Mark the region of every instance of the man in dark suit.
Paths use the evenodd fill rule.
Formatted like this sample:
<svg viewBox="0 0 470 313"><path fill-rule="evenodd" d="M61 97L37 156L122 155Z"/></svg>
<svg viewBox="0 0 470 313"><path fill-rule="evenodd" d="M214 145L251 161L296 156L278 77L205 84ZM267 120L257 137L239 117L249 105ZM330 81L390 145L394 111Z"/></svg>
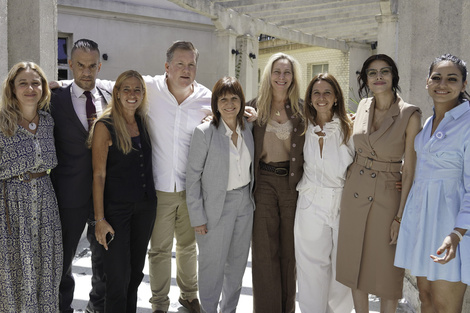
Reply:
<svg viewBox="0 0 470 313"><path fill-rule="evenodd" d="M54 132L56 149L58 160L58 166L52 171L51 176L58 199L62 230L64 256L62 280L60 285L59 310L64 313L74 313L71 307L75 285L72 273L72 262L75 255L78 243L87 221L93 221L92 180L92 162L91 151L86 144L89 128L95 118L101 114L111 98L111 93L95 87L95 80L101 66L99 49L97 44L91 40L81 39L74 43L69 64L75 78L71 85L54 90L51 102L51 113L55 122ZM104 305L105 285L102 256L103 250L96 240L94 227L89 223L87 236L92 254L92 288L86 312L91 313L104 312Z"/></svg>

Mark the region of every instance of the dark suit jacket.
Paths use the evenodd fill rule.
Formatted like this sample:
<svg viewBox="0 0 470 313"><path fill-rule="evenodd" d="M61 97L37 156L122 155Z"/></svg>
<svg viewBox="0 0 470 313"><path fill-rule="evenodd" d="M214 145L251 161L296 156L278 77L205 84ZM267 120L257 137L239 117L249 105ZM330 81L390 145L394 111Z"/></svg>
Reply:
<svg viewBox="0 0 470 313"><path fill-rule="evenodd" d="M289 179L289 185L292 190L296 189L297 184L301 178L303 173L303 166L304 160L303 153L303 149L305 138L303 134L304 128L304 120L299 116L293 116L292 108L288 102L285 106L285 110L293 125L293 132L291 136L290 164ZM255 169L255 190L256 188L256 181L259 177L260 174L259 163L261 159L261 154L263 150L264 138L267 125L259 126L257 122L254 122L253 133L255 148L255 157L254 161ZM256 107L256 98L247 103L248 106ZM299 101L300 108L302 108L303 103Z"/></svg>
<svg viewBox="0 0 470 313"><path fill-rule="evenodd" d="M70 91L71 85L53 90L51 101L51 114L55 121L54 132L56 150L58 161L58 166L51 173L51 177L56 193L60 208L75 208L84 206L90 199L92 195L92 165L91 150L86 147L86 141L88 136L88 132L83 126L74 110ZM111 94L104 90L98 89L107 104L111 99Z"/></svg>

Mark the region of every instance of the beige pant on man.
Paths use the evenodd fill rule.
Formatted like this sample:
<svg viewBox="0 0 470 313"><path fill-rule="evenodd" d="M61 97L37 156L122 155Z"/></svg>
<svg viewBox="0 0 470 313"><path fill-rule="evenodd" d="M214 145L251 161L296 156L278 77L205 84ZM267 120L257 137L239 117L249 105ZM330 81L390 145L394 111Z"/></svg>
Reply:
<svg viewBox="0 0 470 313"><path fill-rule="evenodd" d="M150 301L152 305L152 311L159 310L168 311L170 300L168 296L170 290L171 280L171 262L173 242L173 238L176 238L176 260L177 272L176 282L180 289L180 297L184 300L197 299L197 256L195 234L191 226L186 203L186 192L165 192L157 191L157 195L158 201L156 218L150 243L149 258L149 272L152 295Z"/></svg>

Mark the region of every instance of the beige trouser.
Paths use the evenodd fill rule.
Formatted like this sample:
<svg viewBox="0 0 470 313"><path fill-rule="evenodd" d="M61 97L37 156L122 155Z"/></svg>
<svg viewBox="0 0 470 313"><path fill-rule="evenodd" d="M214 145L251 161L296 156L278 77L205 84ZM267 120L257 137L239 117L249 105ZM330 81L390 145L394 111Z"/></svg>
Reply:
<svg viewBox="0 0 470 313"><path fill-rule="evenodd" d="M170 290L171 280L171 263L173 240L174 236L176 239L176 258L177 272L176 282L180 289L180 295L183 300L191 300L197 298L197 256L195 234L190 222L186 200L186 192L166 192L156 191L158 200L156 218L150 243L150 249L148 253L149 261L149 270L150 282L152 293L151 301L153 311L158 310L167 311L170 303L168 295Z"/></svg>

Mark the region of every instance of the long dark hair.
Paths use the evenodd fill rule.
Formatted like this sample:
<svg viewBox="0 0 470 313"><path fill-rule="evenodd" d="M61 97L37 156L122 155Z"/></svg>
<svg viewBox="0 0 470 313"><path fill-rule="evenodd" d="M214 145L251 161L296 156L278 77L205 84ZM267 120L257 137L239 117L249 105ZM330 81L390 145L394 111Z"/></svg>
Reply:
<svg viewBox="0 0 470 313"><path fill-rule="evenodd" d="M462 82L465 82L467 77L467 71L466 62L455 56L451 54L444 54L434 59L436 60L434 60L431 64L431 65L429 69L428 78L430 77L433 71L435 66L440 63L445 61L449 61L455 64L456 66L460 71L462 75ZM470 100L470 94L466 91L462 92L460 92L459 97L459 103Z"/></svg>
<svg viewBox="0 0 470 313"><path fill-rule="evenodd" d="M364 62L360 73L357 79L358 80L359 88L358 92L360 99L368 96L370 90L367 84L368 79L366 70L367 71L371 63L377 60L381 60L387 63L392 68L391 73L392 71L392 90L394 94L394 99L396 102L397 96L397 91L401 91L401 90L398 84L399 82L399 78L398 69L396 64L392 58L387 55L383 54L378 54L370 57Z"/></svg>
<svg viewBox="0 0 470 313"><path fill-rule="evenodd" d="M332 86L336 100L337 98L336 105L332 106L333 116L335 113L338 115L341 122L341 126L343 135L343 143L345 144L348 142L352 132L352 123L347 115L343 93L341 88L335 77L333 75L326 73L322 73L317 75L312 79L307 88L305 96L304 114L306 119L307 119L308 123L305 123L305 131L307 128L309 123L315 124L315 119L317 115L317 112L313 105L311 101L313 88L315 83L319 81L324 81L328 83Z"/></svg>

